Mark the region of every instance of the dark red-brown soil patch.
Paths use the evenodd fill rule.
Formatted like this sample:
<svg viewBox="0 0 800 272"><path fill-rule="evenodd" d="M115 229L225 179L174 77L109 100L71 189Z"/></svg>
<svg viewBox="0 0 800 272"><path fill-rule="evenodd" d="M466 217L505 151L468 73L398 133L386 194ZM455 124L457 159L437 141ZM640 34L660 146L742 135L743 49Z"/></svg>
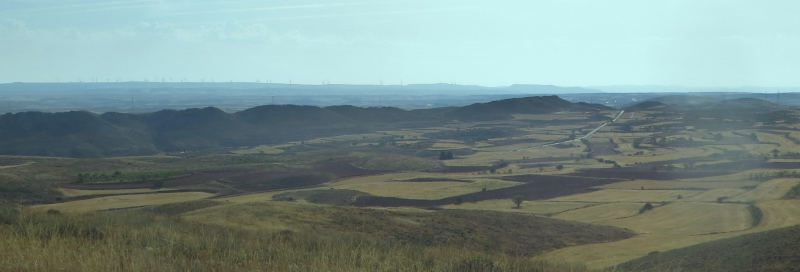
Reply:
<svg viewBox="0 0 800 272"><path fill-rule="evenodd" d="M615 149L619 146L617 144L609 142L601 142L599 143L591 143L591 150L593 155L611 155L621 153Z"/></svg>

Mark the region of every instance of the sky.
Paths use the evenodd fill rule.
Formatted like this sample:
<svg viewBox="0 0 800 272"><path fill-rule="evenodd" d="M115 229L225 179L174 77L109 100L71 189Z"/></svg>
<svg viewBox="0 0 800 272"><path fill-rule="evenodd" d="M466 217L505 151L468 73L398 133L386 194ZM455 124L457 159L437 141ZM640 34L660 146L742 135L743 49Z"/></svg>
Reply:
<svg viewBox="0 0 800 272"><path fill-rule="evenodd" d="M185 81L363 84L449 83L500 86L515 84L549 84L567 86L646 85L703 87L800 86L800 0L659 0L527 0L523 1L415 0L333 1L309 0L281 1L215 0L115 0L99 1L77 0L0 0L0 82Z"/></svg>

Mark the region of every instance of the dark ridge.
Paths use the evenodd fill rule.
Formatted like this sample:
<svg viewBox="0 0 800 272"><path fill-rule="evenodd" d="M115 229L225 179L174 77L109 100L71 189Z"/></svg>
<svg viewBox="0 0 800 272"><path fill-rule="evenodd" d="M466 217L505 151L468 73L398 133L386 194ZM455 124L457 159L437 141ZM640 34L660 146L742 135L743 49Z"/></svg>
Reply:
<svg viewBox="0 0 800 272"><path fill-rule="evenodd" d="M630 111L651 110L662 110L668 107L668 105L658 101L646 101L631 106L626 109L626 110Z"/></svg>
<svg viewBox="0 0 800 272"><path fill-rule="evenodd" d="M0 153L11 155L30 155L84 157L91 157L152 154L158 151L151 140L142 136L150 133L140 133L134 128L121 128L95 114L81 111L71 111L73 112L53 113L27 112L12 114L5 114L0 117Z"/></svg>
<svg viewBox="0 0 800 272"><path fill-rule="evenodd" d="M270 144L343 134L365 132L389 128L422 126L458 120L487 120L508 118L515 113L548 113L558 111L588 111L610 109L605 106L581 103L571 103L556 96L543 96L511 99L475 104L459 108L450 107L409 111L390 107L361 108L352 106L334 106L322 108L314 106L280 105L259 106L231 114L214 107L196 108L181 110L163 110L145 114L107 113L100 115L83 111L52 113L30 112L0 115L0 154L81 157L95 157L154 154L159 152L198 151L219 148Z"/></svg>
<svg viewBox="0 0 800 272"><path fill-rule="evenodd" d="M451 113L454 118L462 120L490 120L509 119L513 113L522 114L536 114L549 113L561 111L587 111L610 110L611 108L602 105L582 103L572 103L562 99L557 96L538 96L534 97L517 98L494 101L486 103L478 103L458 108Z"/></svg>

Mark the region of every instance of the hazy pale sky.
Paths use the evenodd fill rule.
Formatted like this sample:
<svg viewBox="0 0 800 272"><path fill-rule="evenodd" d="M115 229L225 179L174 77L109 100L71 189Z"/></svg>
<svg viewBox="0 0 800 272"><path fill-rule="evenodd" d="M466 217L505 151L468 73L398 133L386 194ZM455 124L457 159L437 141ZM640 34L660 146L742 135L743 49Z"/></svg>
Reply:
<svg viewBox="0 0 800 272"><path fill-rule="evenodd" d="M520 83L577 86L606 85L667 85L732 87L741 86L800 86L800 1L680 0L547 0L503 1L440 0L310 1L115 0L103 1L71 0L0 0L0 82L83 81L263 81L319 84L323 82L364 84L437 83L478 84L492 86Z"/></svg>

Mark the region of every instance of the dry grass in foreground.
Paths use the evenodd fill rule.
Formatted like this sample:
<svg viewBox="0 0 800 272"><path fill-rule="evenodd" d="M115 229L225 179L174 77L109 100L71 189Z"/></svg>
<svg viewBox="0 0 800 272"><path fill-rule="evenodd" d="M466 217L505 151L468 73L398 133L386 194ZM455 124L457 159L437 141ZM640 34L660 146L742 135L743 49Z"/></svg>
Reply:
<svg viewBox="0 0 800 272"><path fill-rule="evenodd" d="M63 214L55 212L28 211L6 206L0 212L0 252L4 252L4 258L0 258L0 270L7 271L282 271L587 271L580 267L532 261L528 258L468 250L453 246L426 246L360 233L345 233L278 231L251 231L180 220L179 214L217 204L209 200L191 203L175 204L146 209L80 214Z"/></svg>

